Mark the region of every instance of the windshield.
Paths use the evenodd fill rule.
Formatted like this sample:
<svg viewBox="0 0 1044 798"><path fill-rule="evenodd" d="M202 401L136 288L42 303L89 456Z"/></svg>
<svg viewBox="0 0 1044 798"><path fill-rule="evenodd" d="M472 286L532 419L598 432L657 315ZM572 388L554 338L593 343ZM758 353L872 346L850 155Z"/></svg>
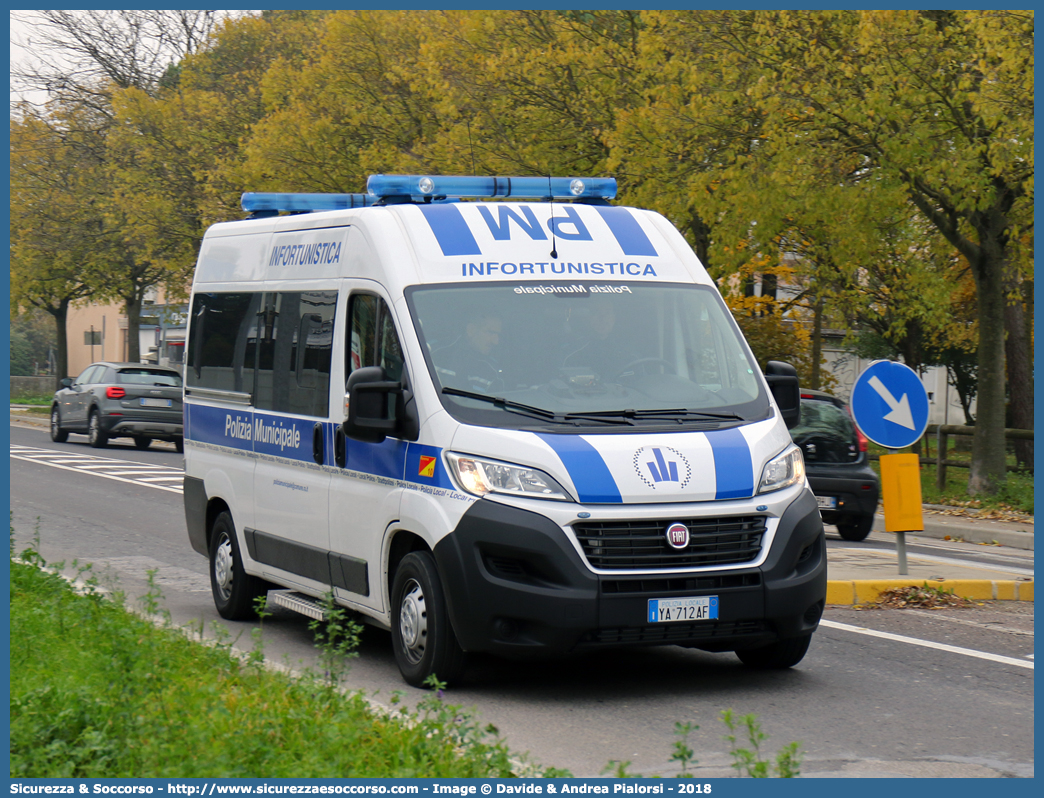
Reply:
<svg viewBox="0 0 1044 798"><path fill-rule="evenodd" d="M765 417L770 409L753 361L749 358L735 323L714 288L689 284L506 284L415 286L405 292L431 374L446 409L457 419L472 424L531 429L562 425L608 427L712 428Z"/></svg>

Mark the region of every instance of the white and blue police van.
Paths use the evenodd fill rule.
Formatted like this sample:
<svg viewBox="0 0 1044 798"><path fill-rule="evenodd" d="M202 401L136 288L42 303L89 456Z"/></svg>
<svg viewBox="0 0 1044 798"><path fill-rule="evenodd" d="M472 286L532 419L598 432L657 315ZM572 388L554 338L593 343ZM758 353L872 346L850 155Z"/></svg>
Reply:
<svg viewBox="0 0 1044 798"><path fill-rule="evenodd" d="M824 528L789 429L799 414L798 380L790 365L771 361L763 374L710 277L676 228L656 212L612 205L617 183L611 178L515 178L373 175L366 194L244 194L248 219L212 225L202 243L191 296L184 403L185 507L190 545L208 558L216 608L225 619L248 619L258 597L318 618L331 600L390 633L397 662L408 684L459 679L467 651L519 657L647 645L673 645L735 654L754 668L787 668L801 661L821 617L827 588Z"/></svg>

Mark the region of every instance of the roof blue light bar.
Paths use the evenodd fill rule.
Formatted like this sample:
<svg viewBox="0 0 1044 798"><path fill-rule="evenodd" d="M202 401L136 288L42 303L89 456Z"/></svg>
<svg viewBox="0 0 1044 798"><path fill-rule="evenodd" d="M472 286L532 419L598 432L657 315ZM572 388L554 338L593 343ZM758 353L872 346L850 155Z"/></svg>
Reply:
<svg viewBox="0 0 1044 798"><path fill-rule="evenodd" d="M573 200L577 199L606 200L615 198L617 190L616 179L603 177L506 177L419 175L379 175L370 175L367 182L367 192L377 198L399 197L494 198L524 198Z"/></svg>
<svg viewBox="0 0 1044 798"><path fill-rule="evenodd" d="M255 213L284 211L289 212L307 212L364 207L373 205L378 201L376 197L366 194L273 193L261 193L249 192L242 195L241 204L244 211Z"/></svg>

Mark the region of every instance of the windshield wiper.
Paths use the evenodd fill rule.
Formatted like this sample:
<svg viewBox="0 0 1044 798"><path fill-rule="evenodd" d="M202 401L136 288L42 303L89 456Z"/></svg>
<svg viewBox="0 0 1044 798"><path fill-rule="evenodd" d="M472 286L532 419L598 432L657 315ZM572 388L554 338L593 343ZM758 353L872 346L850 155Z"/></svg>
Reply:
<svg viewBox="0 0 1044 798"><path fill-rule="evenodd" d="M630 424L631 422L611 416L600 418L598 413L588 414L568 414L564 416L547 409L516 402L499 397L444 386L440 391L445 394L483 401L510 412L550 421L554 423L566 423L585 420L596 421L604 423L619 423Z"/></svg>
<svg viewBox="0 0 1044 798"><path fill-rule="evenodd" d="M744 420L742 416L732 413L717 413L677 408L675 409L657 409L637 410L631 409L607 411L595 411L583 414L583 416L611 418L636 419L667 419L702 418L720 420ZM569 414L564 417L569 420L573 415Z"/></svg>

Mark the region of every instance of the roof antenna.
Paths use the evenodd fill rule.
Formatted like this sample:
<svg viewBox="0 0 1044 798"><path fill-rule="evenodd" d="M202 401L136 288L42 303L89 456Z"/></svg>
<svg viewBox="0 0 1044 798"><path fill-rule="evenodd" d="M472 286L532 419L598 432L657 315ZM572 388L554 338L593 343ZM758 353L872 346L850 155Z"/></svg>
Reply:
<svg viewBox="0 0 1044 798"><path fill-rule="evenodd" d="M549 201L551 205L551 215L550 226L552 234L552 248L550 255L553 259L557 259L558 256L556 243L555 230L553 211L553 200L554 198L551 186L551 177L550 173L548 177L549 185Z"/></svg>

